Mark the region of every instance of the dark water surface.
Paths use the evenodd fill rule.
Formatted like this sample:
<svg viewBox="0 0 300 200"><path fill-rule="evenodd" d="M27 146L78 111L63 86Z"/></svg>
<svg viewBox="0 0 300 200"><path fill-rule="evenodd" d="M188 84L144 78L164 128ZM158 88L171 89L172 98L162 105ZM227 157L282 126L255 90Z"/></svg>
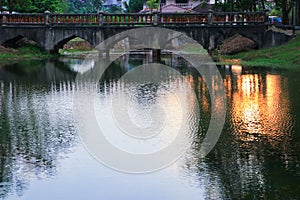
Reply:
<svg viewBox="0 0 300 200"><path fill-rule="evenodd" d="M210 99L206 85L198 74L184 62L175 58L165 58L164 61L182 74L195 92L200 108L200 124L197 135L193 138L193 145L185 156L172 165L160 171L147 174L135 175L118 172L100 164L86 151L78 137L73 116L73 95L76 87L74 82L77 72L83 72L93 66L94 61L86 62L86 69L79 68L80 60L31 61L8 65L0 65L0 199L73 199L180 199L184 200L191 199L300 199L300 73L285 71L223 66L219 67L225 84L227 99L227 109L226 122L218 143L205 159L198 158L202 139L210 119ZM107 69L99 90L99 113L109 112L108 100L113 92L124 92L125 89L119 81L120 77L131 69L146 62L143 58L133 58L128 61L124 58L115 62ZM147 118L140 113L151 104L169 105L171 109L177 106L171 96L160 93L157 87L142 87L134 93L138 100L132 103L132 117L147 123ZM168 84L163 88L184 89L185 85L173 74L169 76ZM176 109L172 109L170 129L177 124ZM166 145L173 136L171 134L159 139L160 145ZM106 128L114 133L108 122ZM183 90L182 97L188 98ZM144 151L152 151L151 146ZM118 145L122 146L122 139Z"/></svg>

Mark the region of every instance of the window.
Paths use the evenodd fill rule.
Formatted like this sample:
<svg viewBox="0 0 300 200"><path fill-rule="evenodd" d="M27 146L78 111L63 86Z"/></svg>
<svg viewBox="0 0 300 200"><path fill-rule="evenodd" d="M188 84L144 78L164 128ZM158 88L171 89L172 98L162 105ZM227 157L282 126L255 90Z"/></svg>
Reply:
<svg viewBox="0 0 300 200"><path fill-rule="evenodd" d="M188 0L176 0L176 3L188 3Z"/></svg>

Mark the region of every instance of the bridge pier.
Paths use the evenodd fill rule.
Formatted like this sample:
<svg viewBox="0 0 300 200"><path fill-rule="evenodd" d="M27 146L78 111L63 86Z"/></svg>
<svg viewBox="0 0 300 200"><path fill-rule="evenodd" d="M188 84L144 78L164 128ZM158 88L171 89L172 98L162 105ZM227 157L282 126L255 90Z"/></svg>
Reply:
<svg viewBox="0 0 300 200"><path fill-rule="evenodd" d="M208 51L210 52L218 46L215 44L215 36L214 35L210 35L209 38L209 44Z"/></svg>
<svg viewBox="0 0 300 200"><path fill-rule="evenodd" d="M153 62L160 63L161 63L161 49L153 49L152 52Z"/></svg>

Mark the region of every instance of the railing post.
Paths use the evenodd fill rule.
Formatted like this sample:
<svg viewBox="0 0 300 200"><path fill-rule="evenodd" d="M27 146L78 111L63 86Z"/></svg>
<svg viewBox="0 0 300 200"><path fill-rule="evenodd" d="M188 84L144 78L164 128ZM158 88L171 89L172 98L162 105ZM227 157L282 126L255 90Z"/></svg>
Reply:
<svg viewBox="0 0 300 200"><path fill-rule="evenodd" d="M233 25L237 25L238 23L237 22L237 18L238 18L237 14L232 15L234 16L233 19L234 19L233 22L234 22Z"/></svg>
<svg viewBox="0 0 300 200"><path fill-rule="evenodd" d="M248 14L245 10L242 15L242 19L244 23L243 24L243 25L247 25L247 16Z"/></svg>
<svg viewBox="0 0 300 200"><path fill-rule="evenodd" d="M49 25L50 24L50 20L49 15L50 17L50 11L47 10L44 12L45 16L45 25Z"/></svg>
<svg viewBox="0 0 300 200"><path fill-rule="evenodd" d="M153 24L154 26L158 26L159 21L158 16L158 12L154 12L153 15L154 13L153 18Z"/></svg>
<svg viewBox="0 0 300 200"><path fill-rule="evenodd" d="M210 9L208 12L208 24L213 24L213 19L214 15L213 17L213 11Z"/></svg>
<svg viewBox="0 0 300 200"><path fill-rule="evenodd" d="M101 10L99 13L99 26L103 26L103 22L104 24L103 19L104 21L103 17L103 13Z"/></svg>
<svg viewBox="0 0 300 200"><path fill-rule="evenodd" d="M264 12L264 21L265 25L268 25L269 21L268 20L268 14L269 10L267 9L265 9Z"/></svg>

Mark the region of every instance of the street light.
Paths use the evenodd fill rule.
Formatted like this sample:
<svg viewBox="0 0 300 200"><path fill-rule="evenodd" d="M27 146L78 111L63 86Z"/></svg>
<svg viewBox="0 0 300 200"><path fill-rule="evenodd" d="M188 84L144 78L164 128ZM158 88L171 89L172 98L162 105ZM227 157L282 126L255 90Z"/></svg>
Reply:
<svg viewBox="0 0 300 200"><path fill-rule="evenodd" d="M295 27L296 26L297 16L297 1L295 1L294 4L292 12L293 22L293 26Z"/></svg>
<svg viewBox="0 0 300 200"><path fill-rule="evenodd" d="M295 21L295 25L300 25L300 20L299 22L300 18L300 14L299 11L300 9L299 0L296 0L295 3L295 14L296 18Z"/></svg>
<svg viewBox="0 0 300 200"><path fill-rule="evenodd" d="M162 11L162 7L161 0L159 0L159 2L160 14Z"/></svg>

